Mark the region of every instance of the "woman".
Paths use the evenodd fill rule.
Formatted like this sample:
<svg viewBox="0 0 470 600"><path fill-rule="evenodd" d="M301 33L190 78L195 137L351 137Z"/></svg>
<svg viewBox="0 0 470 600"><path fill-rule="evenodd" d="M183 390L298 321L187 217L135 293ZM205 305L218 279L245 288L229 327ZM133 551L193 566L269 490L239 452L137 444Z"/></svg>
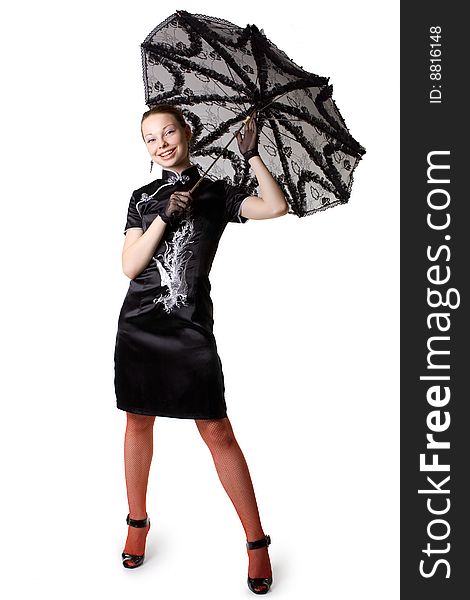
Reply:
<svg viewBox="0 0 470 600"><path fill-rule="evenodd" d="M156 416L194 419L201 436L211 452L220 481L234 505L245 531L249 561L248 586L255 594L267 593L273 580L268 552L270 537L263 532L250 474L226 413L222 367L212 329L213 325L209 273L219 240L228 222L244 223L249 219L267 219L283 215L289 210L285 197L258 154L256 121L253 117L245 126L244 135L236 134L239 149L256 174L262 196L251 196L243 187L206 177L192 194L188 191L201 177L198 166L190 161L189 152L191 129L180 110L170 105L157 105L142 116L141 133L152 160L163 168L162 177L133 192L128 209L122 258L123 271L131 280L119 317L115 351L115 386L118 408L127 412L124 448L126 485L129 505L128 534L122 557L125 568L136 568L143 563L146 537L151 525L146 510L146 494L153 447L153 427Z"/></svg>

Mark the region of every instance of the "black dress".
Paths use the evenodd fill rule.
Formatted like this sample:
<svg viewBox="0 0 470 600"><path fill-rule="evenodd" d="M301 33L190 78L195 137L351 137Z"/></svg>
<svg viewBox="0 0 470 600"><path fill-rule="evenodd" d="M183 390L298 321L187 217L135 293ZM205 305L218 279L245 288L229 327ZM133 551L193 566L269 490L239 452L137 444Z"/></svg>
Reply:
<svg viewBox="0 0 470 600"><path fill-rule="evenodd" d="M210 292L209 272L222 234L228 222L245 223L248 219L240 215L242 201L251 194L242 187L205 177L194 192L191 211L176 224L166 226L164 234L147 267L131 281L119 315L114 357L114 380L117 408L133 413L170 417L199 419L220 418L227 416L224 394L224 377L213 331L213 308ZM169 197L175 190L189 190L202 174L198 165L193 163L180 174L165 168L161 178L133 192L129 206L125 231L131 228L141 228L145 232Z"/></svg>

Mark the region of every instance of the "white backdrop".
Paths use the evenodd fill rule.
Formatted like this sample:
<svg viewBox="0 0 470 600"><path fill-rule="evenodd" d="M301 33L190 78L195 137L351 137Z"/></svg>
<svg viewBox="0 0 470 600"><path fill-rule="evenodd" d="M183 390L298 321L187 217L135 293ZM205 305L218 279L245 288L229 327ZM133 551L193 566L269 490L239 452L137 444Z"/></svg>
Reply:
<svg viewBox="0 0 470 600"><path fill-rule="evenodd" d="M224 370L228 413L253 478L264 530L272 537L273 598L311 597L326 600L390 600L398 598L399 454L399 3L336 0L333 4L292 0L286 6L240 0L226 7L215 1L186 1L184 6L146 1L66 3L47 1L18 3L2 20L1 52L4 81L1 110L3 211L2 260L2 471L2 586L10 587L8 598L81 599L105 594L110 598L252 598L246 584L247 558L243 528L218 479L209 453L192 421L157 417L147 510L152 521L144 566L134 571L123 569L120 556L125 541L127 505L123 460L124 412L116 409L113 382L113 354L118 315L129 281L121 271L122 232L131 191L156 178L140 135L140 118L145 109L139 45L153 28L176 9L221 17L243 26L253 22L295 62L311 72L330 77L335 100L351 132L368 151L357 168L350 203L303 219L292 216L227 226L211 274L215 334Z"/></svg>

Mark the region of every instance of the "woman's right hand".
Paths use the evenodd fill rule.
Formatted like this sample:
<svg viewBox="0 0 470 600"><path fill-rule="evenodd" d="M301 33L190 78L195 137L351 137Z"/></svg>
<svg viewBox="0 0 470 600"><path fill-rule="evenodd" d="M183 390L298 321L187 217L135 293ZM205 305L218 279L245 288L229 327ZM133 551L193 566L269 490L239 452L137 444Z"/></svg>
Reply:
<svg viewBox="0 0 470 600"><path fill-rule="evenodd" d="M192 201L192 197L190 191L177 191L172 193L165 207L159 213L162 219L167 223L172 223L182 216Z"/></svg>

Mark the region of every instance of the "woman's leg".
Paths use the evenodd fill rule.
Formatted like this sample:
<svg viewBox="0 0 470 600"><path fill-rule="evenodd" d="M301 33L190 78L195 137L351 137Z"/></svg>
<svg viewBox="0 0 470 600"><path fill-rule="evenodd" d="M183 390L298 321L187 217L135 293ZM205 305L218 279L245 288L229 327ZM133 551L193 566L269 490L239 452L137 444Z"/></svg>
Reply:
<svg viewBox="0 0 470 600"><path fill-rule="evenodd" d="M149 472L153 453L153 428L155 417L135 414L127 412L127 422L124 443L124 454L125 474L130 518L139 520L147 518L146 503L146 496ZM137 528L129 526L126 544L123 551L126 553L140 555L144 554L146 537L149 527ZM127 562L132 566L132 561Z"/></svg>
<svg viewBox="0 0 470 600"><path fill-rule="evenodd" d="M202 437L211 452L219 479L232 502L243 526L247 541L253 541L264 537L264 533L261 525L257 503L248 467L243 454L235 438L229 419L226 417L222 419L210 420L197 419L195 422ZM271 567L269 559L268 549L265 547L248 551L249 563L248 575L253 578L258 577L272 577Z"/></svg>

